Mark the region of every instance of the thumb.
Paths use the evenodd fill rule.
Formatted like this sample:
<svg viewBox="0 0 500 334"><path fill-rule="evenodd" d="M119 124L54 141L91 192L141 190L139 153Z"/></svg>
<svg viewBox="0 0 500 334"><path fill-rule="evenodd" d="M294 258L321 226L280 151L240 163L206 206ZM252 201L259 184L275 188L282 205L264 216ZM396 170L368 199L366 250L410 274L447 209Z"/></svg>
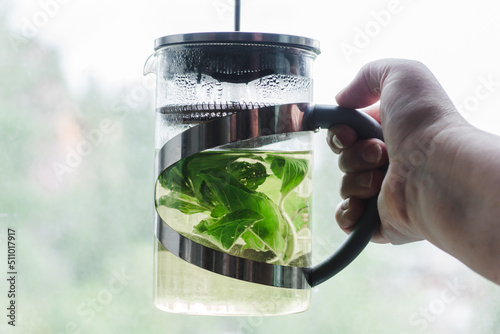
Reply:
<svg viewBox="0 0 500 334"><path fill-rule="evenodd" d="M362 68L351 82L335 96L337 103L341 106L351 108L363 108L371 105L379 101L381 95L383 82L386 76L387 69L389 64L387 60L382 60L369 63Z"/></svg>

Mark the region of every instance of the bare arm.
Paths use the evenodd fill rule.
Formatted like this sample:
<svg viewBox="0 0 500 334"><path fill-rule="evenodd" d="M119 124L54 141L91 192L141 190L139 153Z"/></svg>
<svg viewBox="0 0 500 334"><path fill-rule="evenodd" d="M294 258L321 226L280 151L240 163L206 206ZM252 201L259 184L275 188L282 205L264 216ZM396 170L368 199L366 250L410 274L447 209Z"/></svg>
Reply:
<svg viewBox="0 0 500 334"><path fill-rule="evenodd" d="M458 129L446 130L434 137L437 142L434 150L430 152L426 164L419 169L406 188L408 203L407 207L409 219L421 225L422 235L432 243L460 260L474 270L500 285L500 142L500 138L471 127Z"/></svg>

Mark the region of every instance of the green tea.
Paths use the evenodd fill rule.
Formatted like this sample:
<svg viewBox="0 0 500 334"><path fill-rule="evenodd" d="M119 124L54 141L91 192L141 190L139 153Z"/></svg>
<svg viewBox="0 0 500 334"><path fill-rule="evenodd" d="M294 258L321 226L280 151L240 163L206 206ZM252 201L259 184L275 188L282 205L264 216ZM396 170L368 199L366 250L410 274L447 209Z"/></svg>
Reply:
<svg viewBox="0 0 500 334"><path fill-rule="evenodd" d="M310 177L311 161L311 151L293 152L262 151L244 150L213 150L198 153L179 161L162 172L157 179L156 190L156 202L157 212L164 221L182 235L206 246L234 255L254 260L275 264L305 267L310 265L311 239L309 217L312 186Z"/></svg>
<svg viewBox="0 0 500 334"><path fill-rule="evenodd" d="M203 315L263 316L278 315L301 312L307 309L310 304L311 289L291 289L251 283L211 272L200 268L181 259L164 248L156 238L155 267L154 302L157 308L167 312ZM248 333L248 329L240 329L240 333Z"/></svg>

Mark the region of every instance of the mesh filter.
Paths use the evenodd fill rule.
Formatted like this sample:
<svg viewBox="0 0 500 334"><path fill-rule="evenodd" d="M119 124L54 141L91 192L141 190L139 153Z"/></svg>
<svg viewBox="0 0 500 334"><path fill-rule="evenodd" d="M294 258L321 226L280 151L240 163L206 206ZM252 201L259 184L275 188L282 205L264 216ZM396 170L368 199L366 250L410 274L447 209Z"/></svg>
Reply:
<svg viewBox="0 0 500 334"><path fill-rule="evenodd" d="M259 103L233 102L218 103L208 103L184 105L171 105L159 109L158 112L165 115L181 115L182 119L178 120L182 123L187 124L198 123L211 120L215 118L224 117L242 110L248 110L272 106L271 104Z"/></svg>

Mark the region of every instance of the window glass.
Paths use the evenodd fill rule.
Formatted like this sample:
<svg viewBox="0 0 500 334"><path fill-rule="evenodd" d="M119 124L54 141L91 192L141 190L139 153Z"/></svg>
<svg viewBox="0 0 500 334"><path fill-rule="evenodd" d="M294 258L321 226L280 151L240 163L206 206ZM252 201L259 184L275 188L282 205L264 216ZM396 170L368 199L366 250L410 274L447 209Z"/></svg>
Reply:
<svg viewBox="0 0 500 334"><path fill-rule="evenodd" d="M0 257L1 333L206 333L223 334L258 333L495 333L500 326L500 289L426 241L399 246L371 244L346 270L313 290L310 310L290 316L221 317L176 315L159 311L153 306L154 118L152 78L142 78L142 66L153 49L154 38L175 33L232 30L233 2L228 0L151 1L3 0L0 12ZM486 0L469 1L388 0L329 3L322 1L269 1L255 0L243 1L241 30L303 35L320 40L322 51L315 64L315 100L322 103L334 103L334 96L368 61L388 57L417 59L429 66L467 120L486 131L500 134L500 88L498 3ZM334 206L339 202L338 185L341 177L336 158L325 145L325 131L316 134L314 185L314 263L324 260L345 238L334 221ZM8 267L9 254L15 254L15 266Z"/></svg>

